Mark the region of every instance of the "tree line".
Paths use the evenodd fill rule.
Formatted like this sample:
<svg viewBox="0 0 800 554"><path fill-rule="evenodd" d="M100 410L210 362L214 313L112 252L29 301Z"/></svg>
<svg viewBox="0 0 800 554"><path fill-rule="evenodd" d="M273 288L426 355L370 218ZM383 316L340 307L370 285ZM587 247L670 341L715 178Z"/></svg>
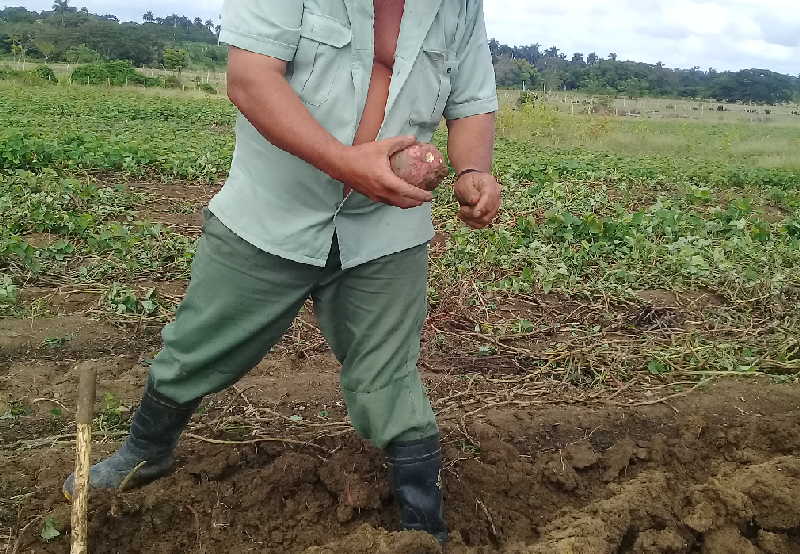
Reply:
<svg viewBox="0 0 800 554"><path fill-rule="evenodd" d="M698 67L687 69L666 68L663 63L650 64L632 61L620 61L616 53L610 53L606 59L593 52L586 54L578 52L568 55L555 46L545 49L539 44L520 46L508 46L493 39L489 42L499 86L504 87L556 90L578 90L593 94L627 95L632 97L649 96L664 96L694 98L707 98L730 102L754 102L771 104L790 101L800 101L800 77L783 74L763 69L745 69L738 71L718 71L712 68L703 71Z"/></svg>
<svg viewBox="0 0 800 554"><path fill-rule="evenodd" d="M188 65L210 68L218 67L226 62L227 50L218 44L219 26L212 21L175 14L159 18L150 11L143 14L141 23L120 21L115 15L90 13L87 9L70 6L68 0L55 0L51 10L37 12L21 7L8 7L0 11L0 53L10 54L19 61L29 58L72 63L89 63L104 60L127 60L137 66L161 66L179 70ZM489 42L499 86L504 87L556 90L578 90L593 94L709 98L731 102L777 103L800 99L800 78L763 69L732 71L669 68L660 63L653 64L620 60L614 52L604 58L593 52L586 54L578 52L569 55L555 46L543 49L540 44L510 46L493 39Z"/></svg>
<svg viewBox="0 0 800 554"><path fill-rule="evenodd" d="M121 22L115 15L90 13L86 8L77 8L69 5L69 0L55 0L52 9L39 12L30 11L23 7L10 7L0 10L0 53L11 54L16 61L33 58L49 62L90 63L105 60L128 60L136 66L158 66L170 61L175 51L185 52L186 63L211 69L225 63L227 59L227 49L218 45L219 26L212 21L174 14L164 17L157 17L149 11L143 15L141 23Z"/></svg>

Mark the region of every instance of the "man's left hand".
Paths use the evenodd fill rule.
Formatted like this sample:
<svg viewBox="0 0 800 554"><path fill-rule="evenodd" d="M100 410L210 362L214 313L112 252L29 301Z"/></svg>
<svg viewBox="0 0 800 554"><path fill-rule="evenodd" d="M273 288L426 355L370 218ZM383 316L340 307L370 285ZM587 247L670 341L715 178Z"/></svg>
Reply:
<svg viewBox="0 0 800 554"><path fill-rule="evenodd" d="M463 175L454 185L455 195L461 206L459 217L470 227L474 229L481 229L490 225L498 213L501 203L500 185L491 174L474 172Z"/></svg>

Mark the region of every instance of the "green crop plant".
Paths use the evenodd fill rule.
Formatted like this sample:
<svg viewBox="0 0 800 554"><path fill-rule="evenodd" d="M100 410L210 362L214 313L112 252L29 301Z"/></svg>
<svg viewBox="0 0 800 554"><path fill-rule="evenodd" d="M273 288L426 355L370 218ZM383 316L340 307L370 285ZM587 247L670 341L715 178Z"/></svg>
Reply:
<svg viewBox="0 0 800 554"><path fill-rule="evenodd" d="M514 357L515 371L541 371L578 386L589 386L641 372L649 379L665 379L680 371L786 375L797 365L796 340L800 327L795 307L800 298L800 163L796 163L797 139L786 125L642 120L635 121L597 115L569 115L545 98L502 109L493 170L504 187L504 208L493 227L474 233L459 222L451 186L439 187L433 203L434 224L442 240L432 251L429 293L435 323L426 345L434 355L449 355L457 333L459 354L489 367ZM218 184L223 181L233 153L235 109L227 100L189 91L110 88L106 86L26 86L0 80L0 311L4 315L32 317L45 311L25 299L25 287L77 284L100 295L99 316L130 324L170 318L178 295L157 295L150 283L188 279L196 235L147 220L148 209L189 218L205 200L204 195L167 199L146 192L165 183ZM715 302L687 316L682 309L651 309L636 317L625 314L643 303L640 293L653 290L690 298L708 296ZM539 316L540 307L564 313L561 324ZM463 309L475 321L454 315L451 328L435 320ZM503 297L536 309L506 311ZM620 334L636 340L621 346L608 337ZM781 160L766 159L769 144L777 147ZM444 148L447 131L442 127L433 140Z"/></svg>
<svg viewBox="0 0 800 554"><path fill-rule="evenodd" d="M122 430L126 429L129 409L122 405L118 398L110 392L105 392L102 398L102 407L95 417L94 422L94 427L104 433Z"/></svg>
<svg viewBox="0 0 800 554"><path fill-rule="evenodd" d="M142 295L138 295L130 288L114 283L105 294L104 300L116 314L139 314L147 316L154 314L159 308L157 296L154 289L147 290Z"/></svg>

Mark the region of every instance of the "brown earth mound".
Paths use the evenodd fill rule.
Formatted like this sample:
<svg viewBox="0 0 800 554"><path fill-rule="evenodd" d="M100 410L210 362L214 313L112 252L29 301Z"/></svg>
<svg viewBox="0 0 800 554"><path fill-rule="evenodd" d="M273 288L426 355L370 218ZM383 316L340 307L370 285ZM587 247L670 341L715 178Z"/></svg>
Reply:
<svg viewBox="0 0 800 554"><path fill-rule="evenodd" d="M800 391L794 386L728 382L674 401L670 407L655 405L636 408L565 406L520 410L502 408L486 411L481 420L463 425L455 418L444 421L446 514L452 531L448 552L475 553L747 553L790 554L800 549ZM210 444L186 438L181 445L176 473L135 492L97 494L92 498L91 531L94 552L304 552L403 553L440 551L429 536L399 532L382 454L348 434L311 448L270 442L255 444ZM60 496L59 484L72 463L68 446L48 450L12 453L0 476L0 494L33 490L20 508L21 522L40 516L19 539L19 552L68 552L68 506ZM63 534L48 544L40 538L43 517L49 517Z"/></svg>

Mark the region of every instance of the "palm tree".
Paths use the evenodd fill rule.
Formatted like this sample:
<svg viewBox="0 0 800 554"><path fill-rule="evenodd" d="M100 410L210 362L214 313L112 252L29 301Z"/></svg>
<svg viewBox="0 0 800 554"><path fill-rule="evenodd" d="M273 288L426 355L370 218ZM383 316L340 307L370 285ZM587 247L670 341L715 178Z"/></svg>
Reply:
<svg viewBox="0 0 800 554"><path fill-rule="evenodd" d="M60 14L61 20L61 26L64 27L64 15L69 9L69 0L54 0L52 7L54 13Z"/></svg>

